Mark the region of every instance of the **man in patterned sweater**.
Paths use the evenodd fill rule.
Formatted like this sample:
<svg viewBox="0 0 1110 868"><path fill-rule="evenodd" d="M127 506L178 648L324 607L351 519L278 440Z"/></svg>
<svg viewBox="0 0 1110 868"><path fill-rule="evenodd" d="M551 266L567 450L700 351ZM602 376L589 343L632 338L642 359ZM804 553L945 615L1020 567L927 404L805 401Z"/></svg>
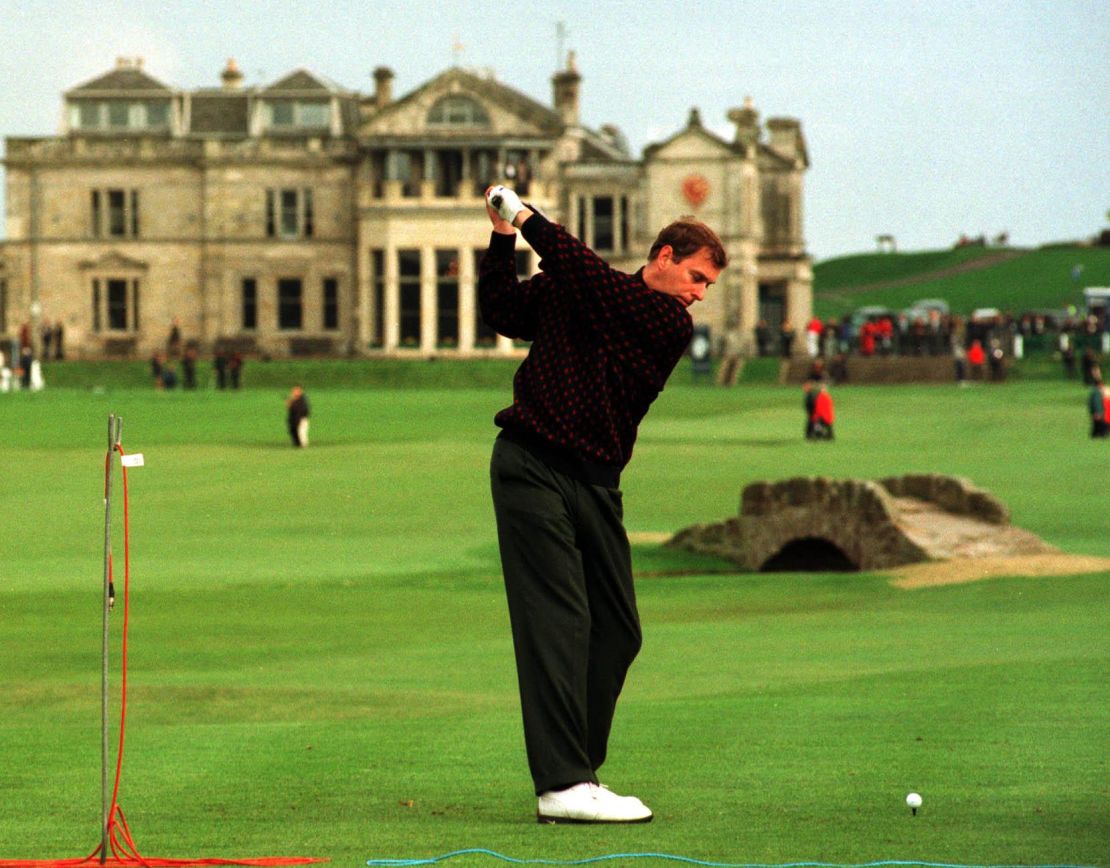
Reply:
<svg viewBox="0 0 1110 868"><path fill-rule="evenodd" d="M633 452L637 427L691 340L693 322L686 308L701 299L728 262L720 240L706 225L687 217L664 228L651 248L648 264L632 275L616 271L562 227L524 205L512 190L500 186L487 189L487 212L493 225L489 249L480 266L479 295L483 319L501 334L533 343L514 378L513 403L494 417L500 429L491 460L491 484L514 644L528 760L538 799L539 822L648 822L653 814L637 797L617 795L598 784L597 769L604 763L616 701L642 641L618 481ZM525 282L517 279L514 252L517 227L541 258L540 273Z"/></svg>

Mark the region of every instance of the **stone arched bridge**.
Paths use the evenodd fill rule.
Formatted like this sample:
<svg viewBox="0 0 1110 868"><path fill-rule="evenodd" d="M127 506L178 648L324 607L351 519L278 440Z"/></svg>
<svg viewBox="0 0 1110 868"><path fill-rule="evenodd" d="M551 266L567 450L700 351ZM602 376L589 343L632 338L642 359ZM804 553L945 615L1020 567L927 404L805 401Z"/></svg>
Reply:
<svg viewBox="0 0 1110 868"><path fill-rule="evenodd" d="M743 490L738 516L720 523L690 527L677 533L667 544L673 547L723 556L750 570L875 570L928 560L1042 553L1056 551L1031 533L1011 526L1009 510L997 498L962 478L933 474L892 477L876 481L852 479L800 478L751 484Z"/></svg>

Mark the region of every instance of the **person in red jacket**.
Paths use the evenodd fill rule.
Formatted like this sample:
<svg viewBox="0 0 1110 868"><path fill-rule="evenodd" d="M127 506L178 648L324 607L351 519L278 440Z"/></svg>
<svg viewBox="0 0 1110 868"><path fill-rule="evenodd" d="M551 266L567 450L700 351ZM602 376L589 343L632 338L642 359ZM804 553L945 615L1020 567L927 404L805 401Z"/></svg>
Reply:
<svg viewBox="0 0 1110 868"><path fill-rule="evenodd" d="M834 406L826 384L821 383L816 394L811 422L812 438L833 440Z"/></svg>
<svg viewBox="0 0 1110 868"><path fill-rule="evenodd" d="M984 366L986 359L986 355L981 342L975 339L967 351L967 360L970 367L972 379L979 380L983 379Z"/></svg>
<svg viewBox="0 0 1110 868"><path fill-rule="evenodd" d="M873 320L868 320L862 324L859 334L860 354L864 356L870 356L874 354L876 348L877 330L877 326Z"/></svg>
<svg viewBox="0 0 1110 868"><path fill-rule="evenodd" d="M820 339L824 329L824 325L818 317L813 316L806 326L806 340L807 352L810 358L815 358L819 355L820 347Z"/></svg>

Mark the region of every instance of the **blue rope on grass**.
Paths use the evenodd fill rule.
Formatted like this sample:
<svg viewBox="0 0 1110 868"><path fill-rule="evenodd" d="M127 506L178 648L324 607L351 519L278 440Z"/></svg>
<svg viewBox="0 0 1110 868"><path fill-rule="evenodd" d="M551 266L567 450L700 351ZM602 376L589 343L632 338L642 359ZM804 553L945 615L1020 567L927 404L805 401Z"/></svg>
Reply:
<svg viewBox="0 0 1110 868"><path fill-rule="evenodd" d="M485 848L467 848L428 858L390 859L370 859L366 864L372 868L408 868L432 865L453 858L466 855L485 855L516 865L555 865L572 866L624 859L649 858L667 860L711 868L879 868L883 866L919 866L923 868L1092 868L1092 866L1064 865L1041 865L1037 866L967 865L907 860L888 860L851 864L826 863L822 862L764 863L731 863L706 861L680 855L647 852L610 854L574 860L530 859L517 859Z"/></svg>

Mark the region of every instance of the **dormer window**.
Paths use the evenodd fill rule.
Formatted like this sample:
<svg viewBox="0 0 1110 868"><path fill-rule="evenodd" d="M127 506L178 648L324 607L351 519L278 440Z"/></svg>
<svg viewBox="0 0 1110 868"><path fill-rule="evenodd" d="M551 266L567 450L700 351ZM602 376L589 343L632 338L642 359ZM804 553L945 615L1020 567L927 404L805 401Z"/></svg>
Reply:
<svg viewBox="0 0 1110 868"><path fill-rule="evenodd" d="M164 131L170 127L170 100L130 100L112 99L108 100L81 100L70 103L70 123L72 128L84 131L128 132L133 131Z"/></svg>
<svg viewBox="0 0 1110 868"><path fill-rule="evenodd" d="M489 118L484 108L477 102L470 98L462 96L447 96L436 102L428 113L427 122L429 126L453 126L476 127L489 125Z"/></svg>
<svg viewBox="0 0 1110 868"><path fill-rule="evenodd" d="M330 107L328 101L272 100L267 105L269 116L269 127L273 129L317 129L330 127Z"/></svg>

